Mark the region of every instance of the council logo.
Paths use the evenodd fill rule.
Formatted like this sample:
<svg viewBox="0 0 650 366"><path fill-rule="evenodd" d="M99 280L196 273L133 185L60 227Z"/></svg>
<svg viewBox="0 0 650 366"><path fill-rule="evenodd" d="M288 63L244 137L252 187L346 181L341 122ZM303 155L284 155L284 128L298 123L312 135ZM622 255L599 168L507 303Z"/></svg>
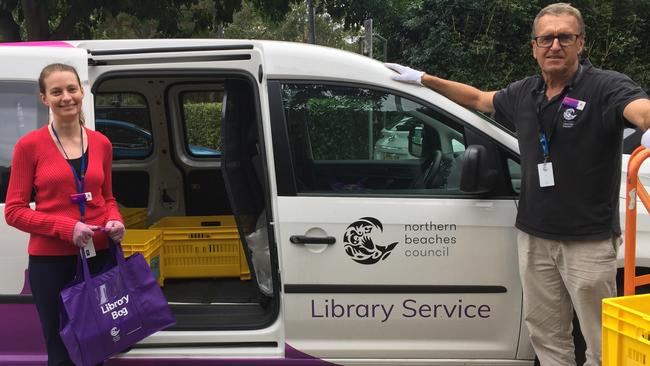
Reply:
<svg viewBox="0 0 650 366"><path fill-rule="evenodd" d="M374 264L387 258L399 242L395 242L388 245L383 245L374 242L373 237L377 239L379 233L383 232L383 227L380 221L372 217L363 217L349 225L344 234L343 239L345 252L356 262L362 264Z"/></svg>
<svg viewBox="0 0 650 366"><path fill-rule="evenodd" d="M114 328L111 328L110 333L112 337L114 342L118 342L120 339L120 329L116 327L112 327Z"/></svg>
<svg viewBox="0 0 650 366"><path fill-rule="evenodd" d="M563 114L564 119L568 121L571 121L577 117L576 111L572 108L569 108L565 110Z"/></svg>

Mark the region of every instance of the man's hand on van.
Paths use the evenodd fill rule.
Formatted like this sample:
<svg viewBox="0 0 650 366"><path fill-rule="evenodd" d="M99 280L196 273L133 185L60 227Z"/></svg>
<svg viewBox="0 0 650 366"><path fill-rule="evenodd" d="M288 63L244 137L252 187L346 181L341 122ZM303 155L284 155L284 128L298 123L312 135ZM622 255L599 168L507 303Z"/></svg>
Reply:
<svg viewBox="0 0 650 366"><path fill-rule="evenodd" d="M124 238L125 228L122 222L115 220L111 220L106 223L105 230L107 234L113 241L117 242L121 242Z"/></svg>
<svg viewBox="0 0 650 366"><path fill-rule="evenodd" d="M421 78L425 73L422 71L416 70L409 67L394 63L386 63L383 65L394 71L398 73L390 78L394 80L414 84L422 86Z"/></svg>
<svg viewBox="0 0 650 366"><path fill-rule="evenodd" d="M94 231L100 229L100 226L88 225L79 221L75 225L73 232L73 244L78 247L82 248L86 246L92 237L94 233Z"/></svg>

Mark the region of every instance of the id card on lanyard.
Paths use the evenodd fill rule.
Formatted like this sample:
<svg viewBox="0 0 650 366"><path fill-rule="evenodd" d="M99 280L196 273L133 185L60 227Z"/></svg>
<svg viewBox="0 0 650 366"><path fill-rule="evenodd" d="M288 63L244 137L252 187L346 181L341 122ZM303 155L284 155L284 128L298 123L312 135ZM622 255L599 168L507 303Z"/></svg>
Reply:
<svg viewBox="0 0 650 366"><path fill-rule="evenodd" d="M568 93L572 90L573 86L580 81L586 69L580 64L577 72L570 84L564 88L559 97L562 98L557 109L553 115L548 135L542 124L542 105L546 97L544 92L540 93L539 98L536 103L537 109L537 122L539 141L543 154L544 161L538 165L538 174L540 187L550 187L555 186L552 161L550 163L550 142L553 134L557 126L557 120L563 107L567 107L563 115L564 119L563 128L573 128L577 116L576 111L581 111L586 107L586 102L569 97Z"/></svg>
<svg viewBox="0 0 650 366"><path fill-rule="evenodd" d="M70 196L70 201L79 205L80 214L82 223L85 223L85 202L92 200L92 196L91 192L85 192L85 180L86 164L83 140L83 126L80 130L81 144L81 165L80 174L78 174L73 164L69 158L61 142L57 133L52 123L51 127L54 135L72 170L77 193ZM93 257L97 254L91 237L88 243L83 249L87 258Z"/></svg>
<svg viewBox="0 0 650 366"><path fill-rule="evenodd" d="M553 165L550 159L550 140L556 126L556 120L562 105L560 102L560 106L553 115L550 126L551 130L548 135L542 123L542 104L546 95L543 92L537 102L537 126L539 141L543 155L543 162L537 165L538 170L539 184L540 187L553 187L555 184L553 170Z"/></svg>
<svg viewBox="0 0 650 366"><path fill-rule="evenodd" d="M538 169L539 181L540 187L550 187L554 186L554 179L552 162L549 162L548 160L550 156L549 147L549 142L545 132L540 132L540 144L542 148L545 162L538 164Z"/></svg>

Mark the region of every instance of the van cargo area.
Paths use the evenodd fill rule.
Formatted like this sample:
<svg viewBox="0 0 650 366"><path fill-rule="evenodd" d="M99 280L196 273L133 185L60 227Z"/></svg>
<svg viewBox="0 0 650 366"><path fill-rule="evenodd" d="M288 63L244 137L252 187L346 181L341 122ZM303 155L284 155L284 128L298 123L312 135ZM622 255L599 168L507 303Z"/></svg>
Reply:
<svg viewBox="0 0 650 366"><path fill-rule="evenodd" d="M277 316L277 291L273 285L269 249L272 238L268 231L267 186L259 155L261 151L259 134L260 122L253 81L244 75L158 70L142 72L109 72L102 75L91 88L95 98L95 128L109 138L113 145L113 190L129 232L125 241L151 240L146 231L160 236L160 249L146 259L158 269L159 281L177 319L177 325L171 329L186 330L252 329L268 326ZM222 174L226 162L232 163L235 182L227 182ZM228 133L233 142L230 147L221 145L221 135Z"/></svg>

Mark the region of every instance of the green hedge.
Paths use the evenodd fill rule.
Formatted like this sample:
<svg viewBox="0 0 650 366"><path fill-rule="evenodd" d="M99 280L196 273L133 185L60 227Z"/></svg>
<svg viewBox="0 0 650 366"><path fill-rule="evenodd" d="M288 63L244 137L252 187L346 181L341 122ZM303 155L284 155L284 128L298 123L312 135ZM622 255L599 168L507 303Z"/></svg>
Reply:
<svg viewBox="0 0 650 366"><path fill-rule="evenodd" d="M188 103L184 104L184 117L186 125L186 135L188 143L196 146L205 147L221 151L222 150L221 137L221 133L222 103L209 102L203 103Z"/></svg>

